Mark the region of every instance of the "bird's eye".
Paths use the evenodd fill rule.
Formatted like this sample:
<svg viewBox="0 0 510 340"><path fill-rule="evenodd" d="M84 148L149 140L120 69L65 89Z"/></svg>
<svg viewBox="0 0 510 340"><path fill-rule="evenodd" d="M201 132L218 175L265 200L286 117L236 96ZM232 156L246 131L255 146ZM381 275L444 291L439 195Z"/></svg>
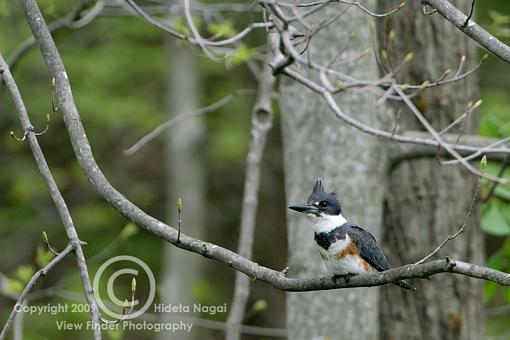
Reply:
<svg viewBox="0 0 510 340"><path fill-rule="evenodd" d="M321 207L325 207L329 204L325 201L321 201L320 204Z"/></svg>

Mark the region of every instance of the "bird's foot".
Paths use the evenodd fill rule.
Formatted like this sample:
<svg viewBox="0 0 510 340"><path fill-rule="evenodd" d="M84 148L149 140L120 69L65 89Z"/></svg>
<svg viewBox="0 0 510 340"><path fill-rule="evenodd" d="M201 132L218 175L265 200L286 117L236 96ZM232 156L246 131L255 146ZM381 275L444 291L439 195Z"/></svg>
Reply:
<svg viewBox="0 0 510 340"><path fill-rule="evenodd" d="M334 283L336 284L338 279L341 278L343 278L344 279L346 284L349 284L350 278L357 274L350 273L348 274L338 275L334 274L332 278Z"/></svg>

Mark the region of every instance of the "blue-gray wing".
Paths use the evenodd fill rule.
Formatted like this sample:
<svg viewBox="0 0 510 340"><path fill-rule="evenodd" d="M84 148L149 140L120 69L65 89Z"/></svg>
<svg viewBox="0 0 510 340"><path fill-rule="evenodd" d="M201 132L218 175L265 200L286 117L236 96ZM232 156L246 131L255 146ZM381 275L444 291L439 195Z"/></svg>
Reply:
<svg viewBox="0 0 510 340"><path fill-rule="evenodd" d="M390 265L387 259L378 245L373 235L367 231L362 228L352 224L348 226L348 230L347 232L349 236L357 246L360 256L377 270L382 271L389 269Z"/></svg>

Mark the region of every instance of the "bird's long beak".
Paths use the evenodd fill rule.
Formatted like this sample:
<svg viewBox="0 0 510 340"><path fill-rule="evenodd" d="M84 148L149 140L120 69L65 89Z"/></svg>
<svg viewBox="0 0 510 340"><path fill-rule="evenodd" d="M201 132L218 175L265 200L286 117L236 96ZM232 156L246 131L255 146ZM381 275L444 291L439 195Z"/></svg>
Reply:
<svg viewBox="0 0 510 340"><path fill-rule="evenodd" d="M320 211L319 210L316 206L306 204L301 204L299 205L295 205L289 206L289 209L299 212L309 214L316 214Z"/></svg>

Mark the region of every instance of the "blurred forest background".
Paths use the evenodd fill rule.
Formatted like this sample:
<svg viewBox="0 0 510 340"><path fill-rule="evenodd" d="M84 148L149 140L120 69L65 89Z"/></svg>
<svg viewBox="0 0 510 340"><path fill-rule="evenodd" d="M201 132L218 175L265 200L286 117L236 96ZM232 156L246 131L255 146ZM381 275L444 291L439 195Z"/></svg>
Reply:
<svg viewBox="0 0 510 340"><path fill-rule="evenodd" d="M175 42L160 30L125 12L106 11L83 28L59 30L54 36L67 68L74 95L97 160L111 183L149 214L165 221L177 208L173 202L184 193L167 186L172 168L166 164L179 163L180 155L175 153L168 160L166 140L180 129L178 122L131 156L122 152L177 112L169 99L173 90L169 74L183 71L172 67L176 48L194 62L199 90L194 109L209 105L239 89L256 89L256 83L246 61L259 57L257 48L265 43L265 33L253 31L226 63L213 63L199 54L196 48ZM17 142L8 134L11 130L21 136L18 119L9 97L3 88L0 97L0 314L0 320L6 320L13 303L12 296L19 293L35 270L49 261L51 256L42 240L42 230L46 231L53 246L59 250L67 244L65 233L26 143ZM202 166L204 199L200 206L184 197L183 226L200 210L204 215L200 238L230 249L237 249L245 163L254 95L241 94L217 110L189 119L201 121L202 129L194 151ZM82 240L89 244L85 249L91 275L107 259L115 255L128 254L140 258L150 266L159 282L164 278L166 261L165 242L132 225L102 201L91 189L77 164L59 113L53 113L48 132L39 139L54 175L67 202ZM274 269L284 269L287 257L286 214L278 109L269 135L262 168L262 178L253 261ZM479 70L482 104L480 111L480 134L502 138L510 135L510 106L508 66L492 56ZM494 197L482 207L488 266L507 272L510 270L510 190L498 185ZM33 49L12 69L37 130L45 127L46 113L51 111L51 86L38 49ZM183 254L200 260L202 274L191 288L195 300L205 304L220 305L231 302L235 272L225 266L191 253ZM41 304L80 301L81 285L73 258L67 258L36 286L42 293L33 297L31 304ZM246 324L285 329L285 293L259 282L253 283ZM487 337L510 338L510 289L486 282ZM56 315L24 316L24 339L86 339L88 332L60 332L55 327L56 320L81 321L88 320L88 313L69 313ZM31 34L16 1L1 0L0 5L0 49L6 57ZM478 0L476 12L478 22L506 43L510 43L510 2ZM226 37L246 25L252 18L234 11L228 12L229 24L218 28L212 21L196 20L202 31ZM48 23L68 13L79 1L41 0L39 3ZM111 339L153 339L158 335L152 332L106 332ZM200 327L200 336L210 338L223 338L223 332ZM225 322L227 313L194 315ZM497 175L500 165L492 162L487 169ZM230 2L209 0L202 3L212 4ZM486 194L491 184L485 182L482 189ZM124 290L129 297L129 281ZM156 299L162 298L159 290Z"/></svg>

